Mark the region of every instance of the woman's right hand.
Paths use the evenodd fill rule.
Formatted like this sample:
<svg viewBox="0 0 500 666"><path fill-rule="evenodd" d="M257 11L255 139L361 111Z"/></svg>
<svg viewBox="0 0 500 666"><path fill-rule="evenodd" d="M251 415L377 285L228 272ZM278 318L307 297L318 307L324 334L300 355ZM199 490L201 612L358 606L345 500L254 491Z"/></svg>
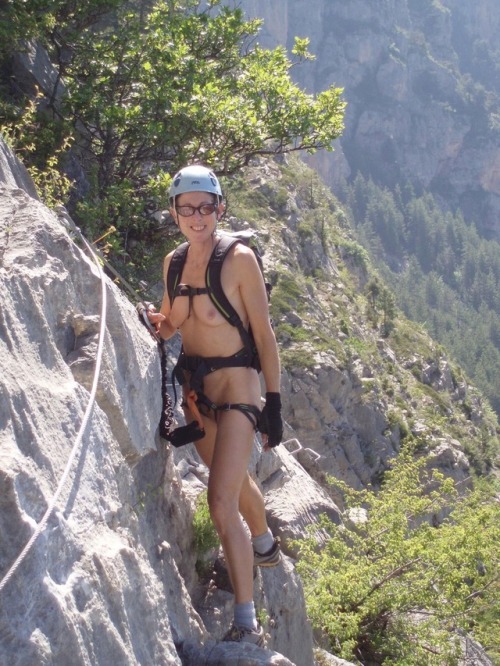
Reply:
<svg viewBox="0 0 500 666"><path fill-rule="evenodd" d="M136 307L139 317L142 322L148 329L151 334L159 341L160 339L160 329L162 322L167 318L161 313L156 311L155 306L151 303L147 303L139 302Z"/></svg>
<svg viewBox="0 0 500 666"><path fill-rule="evenodd" d="M151 324L155 325L155 326L158 331L162 321L166 321L166 317L161 312L157 312L155 307L151 303L147 309L147 317Z"/></svg>

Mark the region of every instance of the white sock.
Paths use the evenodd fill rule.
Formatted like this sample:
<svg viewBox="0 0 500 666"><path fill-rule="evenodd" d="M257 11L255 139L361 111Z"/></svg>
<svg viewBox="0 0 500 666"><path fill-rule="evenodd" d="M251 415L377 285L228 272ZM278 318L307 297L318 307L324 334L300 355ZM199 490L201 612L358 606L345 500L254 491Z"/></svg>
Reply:
<svg viewBox="0 0 500 666"><path fill-rule="evenodd" d="M255 608L254 601L234 604L234 625L239 628L244 628L252 630L257 630L257 625Z"/></svg>
<svg viewBox="0 0 500 666"><path fill-rule="evenodd" d="M252 538L253 549L261 555L268 552L272 547L274 543L274 538L272 533L269 527L266 532L263 534Z"/></svg>

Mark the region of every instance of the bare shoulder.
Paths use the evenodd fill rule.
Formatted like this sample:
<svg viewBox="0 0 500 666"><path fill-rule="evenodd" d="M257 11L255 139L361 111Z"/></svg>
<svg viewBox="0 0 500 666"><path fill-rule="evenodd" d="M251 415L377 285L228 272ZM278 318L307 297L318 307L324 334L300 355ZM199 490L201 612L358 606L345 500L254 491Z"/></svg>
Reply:
<svg viewBox="0 0 500 666"><path fill-rule="evenodd" d="M175 249L169 253L165 256L163 264L163 273L164 277L166 277L168 269L169 266L173 255L175 251Z"/></svg>
<svg viewBox="0 0 500 666"><path fill-rule="evenodd" d="M252 249L243 243L236 243L231 249L227 258L228 264L232 271L238 270L244 273L250 272L251 273L256 270L259 271L258 264L254 253Z"/></svg>

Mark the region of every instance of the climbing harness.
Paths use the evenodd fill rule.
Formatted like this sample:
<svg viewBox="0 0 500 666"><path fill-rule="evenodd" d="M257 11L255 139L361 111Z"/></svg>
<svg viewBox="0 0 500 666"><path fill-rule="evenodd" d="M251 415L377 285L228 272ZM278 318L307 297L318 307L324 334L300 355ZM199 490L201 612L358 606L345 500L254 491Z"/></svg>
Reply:
<svg viewBox="0 0 500 666"><path fill-rule="evenodd" d="M260 371L260 362L251 329L246 329L241 319L224 292L221 282L222 265L230 249L237 243L243 243L253 250L263 276L264 275L262 259L257 249L251 242L253 236L252 232L238 232L233 234L225 233L220 235L209 259L205 275L206 287L193 287L180 283L189 248L189 242L183 243L175 250L170 262L166 280L166 287L171 305L176 297L185 297L189 299L188 318L191 314L194 295L208 295L214 305L228 323L237 328L244 347L238 352L228 357L199 357L186 355L183 348L172 374L175 399L175 380L183 387L184 397L184 407L188 408L194 419L189 425L179 427L167 434L166 438L175 446L181 446L187 443L196 441L204 436L203 422L199 414L198 403L214 413L216 419L220 411L237 410L244 414L257 431L259 427L261 413L257 406L241 403L227 403L220 405L213 403L203 392L203 380L205 376L221 368L238 367L249 367ZM264 280L269 301L271 285Z"/></svg>
<svg viewBox="0 0 500 666"><path fill-rule="evenodd" d="M37 539L45 528L66 483L75 458L83 438L94 405L102 362L102 358L104 346L104 338L106 323L107 297L106 284L101 266L93 249L78 229L77 230L83 242L90 253L97 267L101 283L101 311L99 335L93 381L88 403L75 441L71 451L61 479L44 515L26 545L0 581L0 592L4 589L30 551Z"/></svg>
<svg viewBox="0 0 500 666"><path fill-rule="evenodd" d="M215 371L223 368L252 367L254 356L248 349L243 348L236 353L226 357L209 357L187 356L182 348L175 368L173 371L173 381L177 380L182 385L186 383L187 379L185 372L189 373L189 386L198 392L203 390L203 378Z"/></svg>
<svg viewBox="0 0 500 666"><path fill-rule="evenodd" d="M224 403L218 405L212 401L205 395L202 393L198 393L197 398L200 404L204 406L217 415L218 412L235 410L241 412L250 422L256 431L260 422L261 411L256 406L245 403Z"/></svg>
<svg viewBox="0 0 500 666"><path fill-rule="evenodd" d="M269 282L264 279L264 272L262 258L258 250L252 242L253 232L244 232L226 233L221 234L213 250L207 265L205 277L206 287L200 288L194 288L184 284L180 284L183 268L186 261L189 248L189 242L182 243L175 251L171 259L167 273L166 284L167 293L171 304L177 296L185 296L189 298L189 316L191 313L193 296L201 294L207 294L218 311L231 325L237 328L246 352L252 358L249 366L260 372L260 363L251 327L247 331L237 312L228 299L222 287L221 276L223 263L231 248L238 243L244 244L252 249L256 258L265 283L267 295L269 301L272 288Z"/></svg>
<svg viewBox="0 0 500 666"><path fill-rule="evenodd" d="M184 401L183 407L187 407L191 413L200 424L200 430L188 430L188 425L182 429L178 428L171 433L175 438L173 444L179 446L194 440L186 438L192 433L198 434L197 439L201 438L204 434L202 420L195 415L199 410L197 403L203 407L207 417L209 412L214 413L216 421L219 412L234 410L241 411L257 431L261 412L256 406L244 403L224 403L219 405L210 400L203 392L203 381L205 376L221 368L238 367L252 367L253 355L248 353L248 349L244 348L229 357L205 357L187 356L182 349L173 373L174 397L175 395L175 380L183 387ZM185 396L191 396L191 401L187 400ZM193 405L193 395L195 401Z"/></svg>

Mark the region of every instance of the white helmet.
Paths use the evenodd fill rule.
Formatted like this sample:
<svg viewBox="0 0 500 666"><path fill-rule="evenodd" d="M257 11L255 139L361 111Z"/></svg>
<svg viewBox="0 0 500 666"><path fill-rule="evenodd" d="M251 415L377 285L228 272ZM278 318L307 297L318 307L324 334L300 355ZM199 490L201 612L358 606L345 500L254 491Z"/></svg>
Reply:
<svg viewBox="0 0 500 666"><path fill-rule="evenodd" d="M184 168L177 172L172 181L169 191L169 197L171 200L181 194L189 192L206 192L215 194L218 198L222 198L222 192L220 184L214 172L203 166L199 165L192 165Z"/></svg>

